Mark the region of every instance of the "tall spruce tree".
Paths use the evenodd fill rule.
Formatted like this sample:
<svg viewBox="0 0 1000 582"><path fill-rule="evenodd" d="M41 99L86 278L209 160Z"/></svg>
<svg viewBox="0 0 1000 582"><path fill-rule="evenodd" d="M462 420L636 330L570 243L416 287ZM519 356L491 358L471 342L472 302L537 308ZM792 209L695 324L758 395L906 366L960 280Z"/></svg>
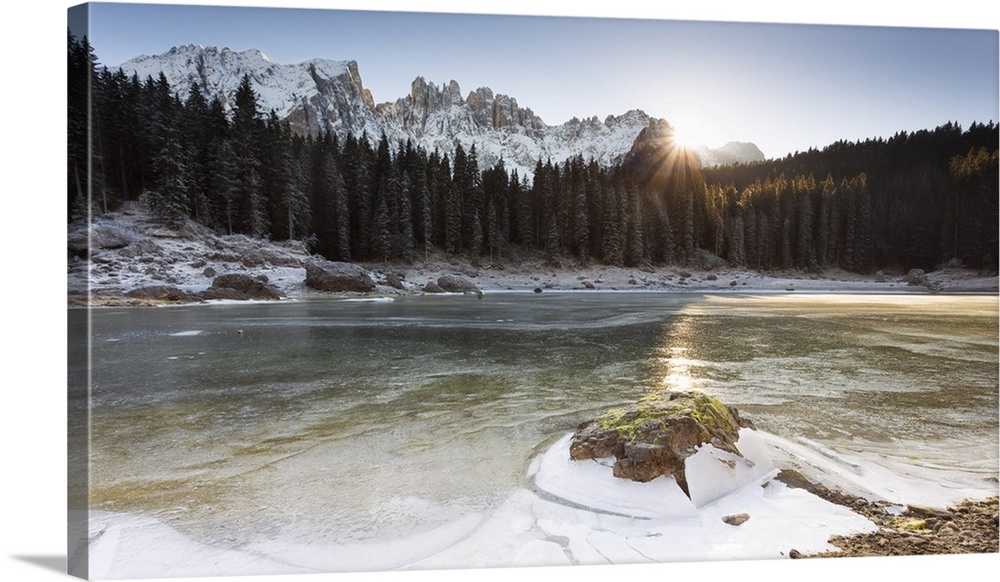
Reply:
<svg viewBox="0 0 1000 582"><path fill-rule="evenodd" d="M262 133L262 122L257 103L257 96L252 87L249 75L244 75L235 95L233 111L232 136L233 151L237 174L237 192L234 200L235 212L234 224L238 232L261 238L268 237L270 230L267 209L267 202L264 194L259 147Z"/></svg>

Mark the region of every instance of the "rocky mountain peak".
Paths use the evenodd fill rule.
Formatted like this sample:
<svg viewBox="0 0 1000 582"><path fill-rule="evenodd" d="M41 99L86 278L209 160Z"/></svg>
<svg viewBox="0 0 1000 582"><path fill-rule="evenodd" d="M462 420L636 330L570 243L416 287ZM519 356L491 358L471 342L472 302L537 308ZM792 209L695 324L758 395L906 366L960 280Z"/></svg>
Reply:
<svg viewBox="0 0 1000 582"><path fill-rule="evenodd" d="M516 99L481 86L464 97L456 80L439 86L419 76L412 82L409 94L392 101L376 104L369 90L364 87L357 62L316 59L287 66L273 62L261 51L182 45L157 56L139 56L121 65L121 69L142 79L164 75L181 99L186 99L192 87L197 85L203 94L230 104L244 75L249 75L262 113L274 110L280 119L287 120L294 131L315 136L326 131L343 139L349 133L357 137L366 134L374 141L384 133L392 142L410 140L429 151L437 150L450 155L459 143L467 150L475 144L482 168L503 158L507 167L530 179L537 160L561 162L576 154L606 165L620 162L646 127L669 127L666 121L653 119L638 109L619 116L608 115L602 123L595 115L554 126L547 125L529 109L520 106ZM727 145L727 160L760 153L749 147Z"/></svg>

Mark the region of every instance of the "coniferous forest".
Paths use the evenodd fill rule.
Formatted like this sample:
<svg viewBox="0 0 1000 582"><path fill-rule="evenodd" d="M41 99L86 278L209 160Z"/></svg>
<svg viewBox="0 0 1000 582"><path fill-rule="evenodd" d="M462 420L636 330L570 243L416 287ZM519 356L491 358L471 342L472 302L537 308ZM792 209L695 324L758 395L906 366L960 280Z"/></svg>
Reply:
<svg viewBox="0 0 1000 582"><path fill-rule="evenodd" d="M631 157L620 166L607 168L578 156L562 162L538 160L531 180L505 168L503 162L481 168L475 148L450 152L426 151L410 143L392 143L384 136L306 136L294 134L273 112L262 111L246 77L229 108L194 89L182 102L164 77L140 79L102 68L87 41L69 36L68 198L70 219L117 210L126 201L144 200L157 218L176 225L190 219L219 232L274 239L306 241L312 251L337 261L412 261L435 251L490 264L537 252L553 263L626 265L698 265L713 254L733 265L759 270L840 268L864 273L883 268L935 268L955 259L971 269L998 269L998 127L993 121L964 129L955 124L859 142L840 142L766 162L702 169L693 157L667 143L655 152Z"/></svg>

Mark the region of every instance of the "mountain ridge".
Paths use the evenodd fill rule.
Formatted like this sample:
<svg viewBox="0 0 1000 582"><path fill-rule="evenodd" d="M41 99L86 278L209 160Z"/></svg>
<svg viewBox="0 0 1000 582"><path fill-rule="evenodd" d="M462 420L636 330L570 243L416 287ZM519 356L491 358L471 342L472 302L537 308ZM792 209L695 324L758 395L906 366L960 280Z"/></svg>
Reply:
<svg viewBox="0 0 1000 582"><path fill-rule="evenodd" d="M636 108L621 115L609 115L601 122L597 116L572 119L560 125L548 125L528 107L522 107L513 96L495 93L488 87L475 88L465 96L455 79L439 86L419 75L411 84L411 92L392 101L376 103L370 91L364 87L357 61L316 58L293 64L274 63L259 49L236 50L190 44L177 46L160 55L140 55L117 67L142 79L163 74L180 99L186 99L195 84L207 98L219 98L228 109L243 77L248 74L262 113L275 112L279 119L287 120L294 132L315 136L326 131L344 140L349 133L374 140L384 133L390 141L411 141L429 151L436 149L450 155L459 143L467 152L475 145L479 161L485 168L503 160L507 170L517 170L519 176L531 178L537 161L561 162L577 154L606 166L621 163L642 129L667 123ZM695 148L704 166L764 160L764 156L754 144L730 145L717 149Z"/></svg>

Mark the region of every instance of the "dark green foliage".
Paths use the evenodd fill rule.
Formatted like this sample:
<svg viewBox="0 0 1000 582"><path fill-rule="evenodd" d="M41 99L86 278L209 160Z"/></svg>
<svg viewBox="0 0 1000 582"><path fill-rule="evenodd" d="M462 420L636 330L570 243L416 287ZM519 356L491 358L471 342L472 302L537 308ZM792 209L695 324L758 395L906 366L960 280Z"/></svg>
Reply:
<svg viewBox="0 0 1000 582"><path fill-rule="evenodd" d="M88 161L92 82L95 77L95 66L93 52L86 38L79 39L69 32L68 41L67 148L68 173L67 177L69 218L87 215L87 187L91 180Z"/></svg>
<svg viewBox="0 0 1000 582"><path fill-rule="evenodd" d="M603 203L602 226L602 260L607 264L618 266L624 265L624 257L622 239L622 232L619 226L621 222L620 215L620 205L616 193L616 189L608 187L603 190L605 197Z"/></svg>
<svg viewBox="0 0 1000 582"><path fill-rule="evenodd" d="M998 151L982 147L970 150L967 154L953 157L949 163L949 172L956 186L953 219L956 225L952 241L941 241L945 248L951 242L951 256L971 265L996 265L998 246L998 203L997 188L998 166Z"/></svg>
<svg viewBox="0 0 1000 582"><path fill-rule="evenodd" d="M901 132L888 139L871 139L853 143L840 141L820 150L814 149L778 160L706 170L705 180L709 183L730 183L755 193L773 186L783 174L791 176L797 203L806 191L811 204L809 210L796 203L792 243L795 266L805 269L813 269L809 248L813 249L816 268L837 267L864 272L884 267L935 269L954 258L973 268L997 269L996 206L998 185L995 171L975 186L953 170L951 162L977 151L988 157L997 153L998 127L992 122L988 124L973 123L965 132L954 123L912 133ZM812 176L826 176L819 185L811 184ZM761 256L761 268L768 268L767 261ZM980 244L989 251L979 251ZM981 224L983 218L992 224Z"/></svg>
<svg viewBox="0 0 1000 582"><path fill-rule="evenodd" d="M624 230L627 237L624 259L624 264L631 267L640 266L645 262L644 248L645 241L641 208L638 192L634 188L630 188L624 193L625 209L623 216Z"/></svg>

